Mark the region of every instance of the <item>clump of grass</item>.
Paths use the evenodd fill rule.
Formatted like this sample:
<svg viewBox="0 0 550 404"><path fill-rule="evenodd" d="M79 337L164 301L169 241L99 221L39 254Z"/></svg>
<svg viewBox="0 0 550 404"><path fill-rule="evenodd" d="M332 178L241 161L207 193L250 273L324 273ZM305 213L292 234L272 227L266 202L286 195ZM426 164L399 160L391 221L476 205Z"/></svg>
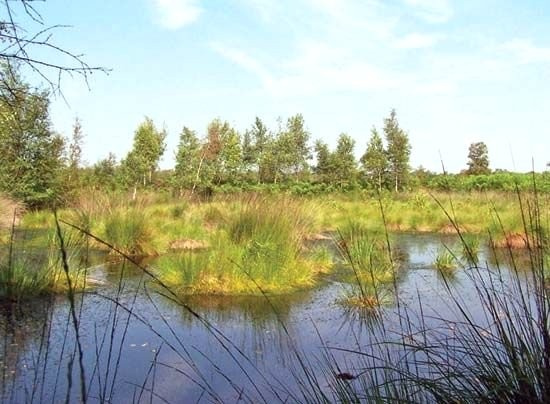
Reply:
<svg viewBox="0 0 550 404"><path fill-rule="evenodd" d="M332 254L329 249L325 246L320 245L313 248L307 255L308 259L312 260L315 266L316 270L320 273L328 273L332 268L334 264Z"/></svg>
<svg viewBox="0 0 550 404"><path fill-rule="evenodd" d="M386 244L373 235L362 225L355 223L351 223L340 232L340 246L344 262L351 271L348 277L348 287L345 288L343 301L346 305L371 309L380 306L389 300L389 290L397 278L397 265Z"/></svg>
<svg viewBox="0 0 550 404"><path fill-rule="evenodd" d="M182 217L187 209L188 208L186 204L180 203L171 207L170 211L170 215L172 219L178 219Z"/></svg>
<svg viewBox="0 0 550 404"><path fill-rule="evenodd" d="M228 216L223 225L211 236L209 252L201 256L183 256L169 265L162 259L158 262L158 272L161 279L169 278L180 292L196 294L236 294L284 293L312 285L316 274L321 270L319 257L308 257L302 251L302 239L310 230L308 215L304 211L301 204L287 199L277 200L254 198L246 202L237 213ZM326 260L321 263L326 266ZM175 274L179 269L180 275Z"/></svg>
<svg viewBox="0 0 550 404"><path fill-rule="evenodd" d="M104 240L122 252L131 256L150 255L156 253L153 244L153 234L147 218L139 207L128 207L124 208L116 208L110 211L105 219L104 226Z"/></svg>
<svg viewBox="0 0 550 404"><path fill-rule="evenodd" d="M469 264L473 265L477 264L479 260L479 256L481 249L480 240L479 236L475 235L465 234L467 235L462 235L462 259Z"/></svg>
<svg viewBox="0 0 550 404"><path fill-rule="evenodd" d="M168 254L161 257L155 262L155 266L161 269L162 280L170 289L179 294L195 294L201 290L201 281L200 277L208 270L209 264L209 257L207 253L193 252L184 252L176 254Z"/></svg>
<svg viewBox="0 0 550 404"><path fill-rule="evenodd" d="M447 249L441 249L437 254L434 261L434 265L436 269L443 272L447 272L455 270L457 267L456 257Z"/></svg>
<svg viewBox="0 0 550 404"><path fill-rule="evenodd" d="M69 287L67 277L63 270L60 254L56 247L45 252L38 252L28 251L17 243L12 237L9 245L0 246L2 253L0 257L0 301L9 301L16 302L44 295L66 292ZM79 238L72 234L67 233L64 235L67 249L67 258L70 270L69 275L72 288L76 290L80 290L85 287L86 282L85 271L80 269L78 258L80 245ZM59 246L57 239L53 235L49 244L55 247Z"/></svg>

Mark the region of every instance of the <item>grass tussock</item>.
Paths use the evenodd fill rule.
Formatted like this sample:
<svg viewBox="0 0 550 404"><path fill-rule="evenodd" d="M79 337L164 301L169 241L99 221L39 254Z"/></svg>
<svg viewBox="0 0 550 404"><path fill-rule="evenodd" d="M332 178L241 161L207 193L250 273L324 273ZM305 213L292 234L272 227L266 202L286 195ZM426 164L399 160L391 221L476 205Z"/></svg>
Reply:
<svg viewBox="0 0 550 404"><path fill-rule="evenodd" d="M125 207L123 208L115 208L109 212L104 221L104 240L127 255L134 256L152 255L156 252L152 243L153 239L153 232L147 217L139 207Z"/></svg>
<svg viewBox="0 0 550 404"><path fill-rule="evenodd" d="M451 272L457 269L458 265L457 259L454 254L447 249L443 247L437 254L434 261L434 265L436 269L442 272Z"/></svg>
<svg viewBox="0 0 550 404"><path fill-rule="evenodd" d="M328 255L325 251L316 250L311 254L304 253L302 243L303 237L311 231L311 220L300 203L286 199L275 201L262 198L253 198L243 205L239 211L227 216L221 228L211 238L208 253L185 253L160 258L156 263L161 279L182 293L191 294L241 294L284 293L314 285L316 274L329 270Z"/></svg>
<svg viewBox="0 0 550 404"><path fill-rule="evenodd" d="M340 244L341 253L348 270L348 275L346 276L347 284L344 291L343 303L352 306L370 309L377 308L391 300L391 291L397 278L398 265L386 243L362 225L355 223L349 223L340 233Z"/></svg>
<svg viewBox="0 0 550 404"><path fill-rule="evenodd" d="M69 289L69 281L73 290L82 290L86 285L86 271L82 267L80 257L81 237L75 233L68 232L63 235L67 254L67 261L69 265L69 274L65 273L59 249L59 241L55 236L51 236L50 241L51 248L47 251L41 250L27 250L26 246L20 245L16 239L11 238L9 244L0 246L0 301L18 302L40 296L63 293Z"/></svg>

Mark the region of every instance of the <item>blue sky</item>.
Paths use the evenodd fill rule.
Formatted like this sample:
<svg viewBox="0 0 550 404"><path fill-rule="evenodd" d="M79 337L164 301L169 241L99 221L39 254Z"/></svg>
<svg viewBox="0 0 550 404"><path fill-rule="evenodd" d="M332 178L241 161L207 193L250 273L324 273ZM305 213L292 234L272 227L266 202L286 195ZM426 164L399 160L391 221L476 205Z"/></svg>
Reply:
<svg viewBox="0 0 550 404"><path fill-rule="evenodd" d="M411 165L441 171L440 155L448 171L458 171L466 166L468 144L481 140L488 144L491 167L529 171L533 157L536 170L543 170L550 157L550 4L547 0L296 0L136 0L98 1L50 0L37 6L48 24L67 24L73 27L57 31L53 40L65 47L84 54L87 62L113 69L109 75L94 74L89 81L90 89L78 78L64 77L62 84L67 103L60 98L52 102L52 120L56 131L69 135L75 115L81 118L86 136L84 158L91 164L112 151L121 159L131 147L134 130L146 115L168 130L168 148L161 167L171 167L179 133L184 125L203 133L209 121L219 116L243 132L258 115L273 129L278 119L302 112L313 138L321 138L333 146L339 133L346 132L357 141L357 155L363 153L373 125L380 127L391 108L395 108L401 125L409 134L412 145Z"/></svg>

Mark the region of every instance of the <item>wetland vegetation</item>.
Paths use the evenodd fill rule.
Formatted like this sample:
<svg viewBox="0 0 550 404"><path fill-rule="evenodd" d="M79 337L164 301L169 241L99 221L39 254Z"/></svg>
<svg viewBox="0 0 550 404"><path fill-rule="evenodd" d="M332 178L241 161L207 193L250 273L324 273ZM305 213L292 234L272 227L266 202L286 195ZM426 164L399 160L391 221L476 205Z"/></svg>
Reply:
<svg viewBox="0 0 550 404"><path fill-rule="evenodd" d="M313 143L302 114L291 116L272 131L258 118L242 133L227 122L214 118L202 137L185 126L180 133L173 169L159 170L159 160L166 150L167 133L147 117L135 130L133 148L119 161L112 155L92 165L82 164L83 128L78 119L69 140L52 131L49 119L49 95L26 84L15 66L1 64L1 76L13 85L0 87L0 143L3 149L0 171L0 399L9 402L207 401L212 402L548 402L550 398L550 313L548 269L550 258L550 172L516 173L490 170L487 146L482 142L471 143L466 168L458 174L436 173L410 167L411 143L392 109L379 130L374 127L358 160L353 137L342 133L333 151L321 139Z"/></svg>

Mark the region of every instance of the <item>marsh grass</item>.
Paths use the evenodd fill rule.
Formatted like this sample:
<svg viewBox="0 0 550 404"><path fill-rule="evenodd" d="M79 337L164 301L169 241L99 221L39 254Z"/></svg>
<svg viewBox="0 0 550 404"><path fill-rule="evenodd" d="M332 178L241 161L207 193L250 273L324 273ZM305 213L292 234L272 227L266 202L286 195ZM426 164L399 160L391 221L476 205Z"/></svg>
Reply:
<svg viewBox="0 0 550 404"><path fill-rule="evenodd" d="M435 258L434 263L435 268L440 271L445 272L452 272L457 269L458 265L457 258L453 253L446 248L441 248L438 252Z"/></svg>
<svg viewBox="0 0 550 404"><path fill-rule="evenodd" d="M50 239L50 248L46 250L37 250L27 247L24 242L22 244L13 236L7 244L0 246L0 300L16 302L27 300L40 296L64 293L69 287L66 276L64 275L59 250L59 245L54 234ZM71 266L69 277L73 287L78 290L83 290L86 285L86 270L82 268L80 258L82 245L79 235L73 231L64 235L66 239L67 259Z"/></svg>
<svg viewBox="0 0 550 404"><path fill-rule="evenodd" d="M267 271L265 291L269 291L269 272L286 282L285 267L261 266L255 275L245 263L253 263L255 259L269 264L282 258L275 253L293 252L288 257L300 260L303 253L300 247L287 240L302 240L302 226L290 226L294 230L283 239L266 231L268 227L280 230L288 227L267 217L264 202L255 201L236 212L232 211L213 239L211 252L207 254L186 253L176 257L169 272L157 275L117 249L116 253L133 263L154 280L169 298L186 310L211 333L214 343L219 343L242 371L242 377L235 381L216 366L216 371L225 377L237 400L248 402L425 402L545 403L550 401L550 304L547 276L549 247L547 241L548 205L541 205L536 197L527 201L518 194L523 231L532 234L527 249L527 267L515 259L517 252L507 247L512 269L507 271L496 262L494 267L473 262L465 275L471 279L479 305L474 313L470 312L463 296L443 280L444 290L457 317L452 320L425 308L419 292L417 310L396 299L397 328L389 328L381 321L379 329L372 329L372 341L364 346L353 340L349 349L330 347L321 340L324 356L319 361L303 353L295 346L290 346L295 368L290 370L288 380L279 380L266 375L250 364L251 360L210 322L181 300L174 286L182 281L194 285L201 276L199 268L208 267L208 274L219 284L253 279L265 297L262 273ZM381 302L381 289L396 279L396 264L391 265L391 277L386 263L393 261L390 248L373 236L368 220L359 220L341 233L343 253L357 285L358 304L375 309ZM441 204L441 208L466 250L471 248L462 231L463 220L470 212L455 213ZM171 330L170 338L158 335L189 368L197 369L187 354L186 347ZM182 377L201 386L205 399L222 403L223 397L210 386L207 377L195 380L182 372ZM145 384L158 364L156 355L143 385L137 387L140 399L150 386L150 399L154 398L154 384ZM334 353L339 350L356 359L354 364L339 360ZM302 218L296 222L285 216L291 208L273 210L291 223L304 223ZM116 301L116 307L133 313L133 306L125 307ZM239 381L244 379L252 385L248 390L240 386ZM399 223L403 228L411 222L403 218ZM280 328L289 336L285 323L281 321ZM87 398L85 379L81 396ZM173 335L180 345L170 345ZM108 402L111 394L103 394L101 398ZM241 288L246 294L252 285ZM264 216L258 215L258 203ZM115 334L115 320L110 333ZM183 274L181 268L192 268Z"/></svg>
<svg viewBox="0 0 550 404"><path fill-rule="evenodd" d="M104 221L104 239L118 249L129 255L135 256L152 255L156 252L152 243L153 239L153 231L150 226L148 218L140 207L116 207L110 211Z"/></svg>
<svg viewBox="0 0 550 404"><path fill-rule="evenodd" d="M289 199L283 198L277 200L254 197L239 206L237 211L221 216L217 209L209 208L205 213L209 221L217 220L219 228L209 237L210 247L206 253L184 253L171 257L161 257L157 263L158 273L161 279L181 293L196 294L246 294L257 295L263 293L287 293L297 289L313 286L317 274L330 270L329 256L327 252L319 250L314 255L303 252L303 242L305 235L311 233L311 221L302 204Z"/></svg>
<svg viewBox="0 0 550 404"><path fill-rule="evenodd" d="M344 290L343 304L370 309L374 309L391 301L391 291L396 281L398 265L386 243L380 239L381 235L377 236L360 224L350 223L339 232L340 239L339 244L343 259L350 272L347 276L347 283Z"/></svg>

